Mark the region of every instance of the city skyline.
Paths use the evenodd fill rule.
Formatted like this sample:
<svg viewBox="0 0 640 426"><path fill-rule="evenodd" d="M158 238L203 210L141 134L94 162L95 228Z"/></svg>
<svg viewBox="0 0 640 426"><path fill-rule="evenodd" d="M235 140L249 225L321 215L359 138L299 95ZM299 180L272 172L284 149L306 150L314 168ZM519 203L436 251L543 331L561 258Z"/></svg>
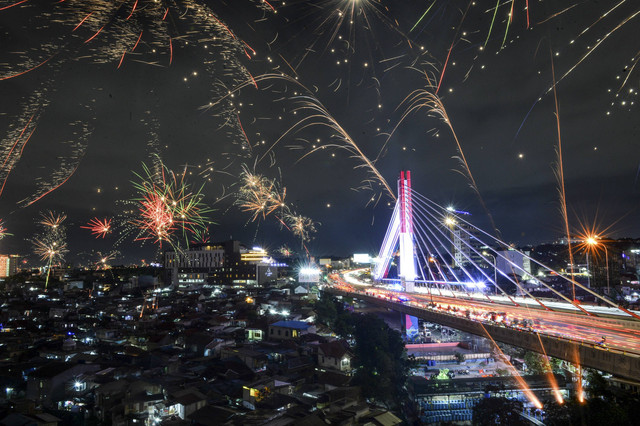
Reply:
<svg viewBox="0 0 640 426"><path fill-rule="evenodd" d="M553 168L557 158L556 98L558 103L567 203L571 232L594 227L612 238L640 236L637 105L638 75L635 66L638 8L625 3L599 21L608 8L598 5L579 5L566 11L562 5L532 2L527 10L516 3L508 23L509 4L480 11L479 6L434 2L432 9L416 2L340 1L311 6L303 2L183 3L159 17L149 4L139 8L126 2L118 10L108 10L105 2L13 3L0 11L4 39L0 108L3 161L0 218L9 235L0 241L0 252L29 254L41 212L65 212L70 261L80 253L121 251L123 261L153 257L158 244L123 233L117 222L131 225L139 196L134 185L145 166L158 168L157 158L173 173L184 171L192 188L200 188L210 211L212 241L234 239L275 249L284 244L304 254L299 236L284 227L276 211L257 216L237 202L244 169L274 181L292 217L309 217L316 225L315 237L303 243L314 254L346 254L379 249L394 201L378 177L370 174L370 160L393 191L399 170L411 170L414 188L435 201L472 212L476 225L491 230L483 202L505 239L521 245L551 240L565 235ZM444 111L428 104L410 112L412 91L426 88L425 74L430 76ZM93 219L113 219L113 232L99 239L83 228ZM461 156L450 128L454 130L482 202L455 156ZM552 64L558 86L554 98Z"/></svg>

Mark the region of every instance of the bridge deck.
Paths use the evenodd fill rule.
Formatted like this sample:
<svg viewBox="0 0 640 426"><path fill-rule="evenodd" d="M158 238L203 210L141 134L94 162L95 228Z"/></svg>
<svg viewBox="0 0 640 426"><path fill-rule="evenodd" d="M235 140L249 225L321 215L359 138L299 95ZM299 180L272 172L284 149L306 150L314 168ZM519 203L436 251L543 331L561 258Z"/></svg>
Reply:
<svg viewBox="0 0 640 426"><path fill-rule="evenodd" d="M640 354L623 350L604 347L592 341L578 341L571 339L507 327L491 323L484 323L440 310L430 309L387 300L361 293L342 290L330 286L324 289L333 294L349 297L353 297L369 303L421 318L426 320L480 336L489 337L496 341L520 347L529 350L542 353L541 342L547 355L610 373L623 378L634 380L640 380Z"/></svg>

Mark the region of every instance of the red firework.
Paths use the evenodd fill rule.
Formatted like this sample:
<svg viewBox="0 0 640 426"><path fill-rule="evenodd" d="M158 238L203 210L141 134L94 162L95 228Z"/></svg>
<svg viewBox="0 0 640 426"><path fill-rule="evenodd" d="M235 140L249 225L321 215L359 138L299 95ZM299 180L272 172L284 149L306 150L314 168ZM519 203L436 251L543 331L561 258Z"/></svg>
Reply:
<svg viewBox="0 0 640 426"><path fill-rule="evenodd" d="M107 233L111 232L111 223L112 219L105 218L101 220L96 217L90 220L86 226L81 226L81 228L90 230L92 234L96 236L96 238L101 238L99 237L105 238Z"/></svg>
<svg viewBox="0 0 640 426"><path fill-rule="evenodd" d="M139 203L140 218L134 221L134 224L143 231L147 235L141 235L137 240L154 239L156 243L164 240L168 240L170 236L176 229L173 211L168 205L164 196L150 190Z"/></svg>
<svg viewBox="0 0 640 426"><path fill-rule="evenodd" d="M7 229L4 225L2 219L0 219L0 240L4 238L6 236L11 234L8 234Z"/></svg>

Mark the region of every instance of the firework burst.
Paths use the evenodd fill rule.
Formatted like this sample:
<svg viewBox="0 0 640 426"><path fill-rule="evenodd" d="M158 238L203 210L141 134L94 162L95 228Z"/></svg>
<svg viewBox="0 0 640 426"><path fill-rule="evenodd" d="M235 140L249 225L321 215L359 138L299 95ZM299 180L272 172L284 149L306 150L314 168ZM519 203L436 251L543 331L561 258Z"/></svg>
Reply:
<svg viewBox="0 0 640 426"><path fill-rule="evenodd" d="M286 188L280 189L276 181L254 173L249 170L246 166L243 166L241 177L242 186L241 186L237 196L237 203L244 212L252 212L252 221L256 221L261 215L263 219L270 214L278 210L288 211L288 207L285 203L286 193Z"/></svg>
<svg viewBox="0 0 640 426"><path fill-rule="evenodd" d="M213 211L204 204L202 191L203 187L195 188L185 181L185 172L178 175L171 171L159 161L159 169L154 173L143 163L144 175L135 174L140 180L133 183L139 197L133 200L138 210L138 216L130 220L129 224L138 230L136 240L142 241L149 240L159 244L166 242L173 246L178 246L178 237L184 237L188 244L187 236L192 235L201 235L211 222L207 214Z"/></svg>
<svg viewBox="0 0 640 426"><path fill-rule="evenodd" d="M54 263L63 261L66 254L68 252L66 240L66 229L63 223L66 219L66 214L62 213L59 214L50 210L44 213L40 213L41 219L38 223L42 229L41 233L36 235L31 241L33 245L34 253L47 262L47 273L45 283L45 291L47 287L51 268Z"/></svg>
<svg viewBox="0 0 640 426"><path fill-rule="evenodd" d="M292 214L285 216L285 221L288 225L292 233L300 239L302 243L307 242L311 240L313 235L316 231L316 222L309 218L301 215Z"/></svg>
<svg viewBox="0 0 640 426"><path fill-rule="evenodd" d="M99 237L105 238L107 234L111 231L111 225L112 219L108 218L103 219L93 218L84 226L80 226L80 228L86 229L90 230L92 234L96 236L96 238L101 238Z"/></svg>
<svg viewBox="0 0 640 426"><path fill-rule="evenodd" d="M120 251L113 251L102 254L102 252L97 252L97 257L99 258L95 261L96 269L105 269L105 270L110 268L109 262L114 260L120 255Z"/></svg>
<svg viewBox="0 0 640 426"><path fill-rule="evenodd" d="M63 261L65 256L68 251L66 242L59 240L55 240L45 237L33 239L34 253L44 260L48 261L49 265L54 263Z"/></svg>
<svg viewBox="0 0 640 426"><path fill-rule="evenodd" d="M0 240L10 235L12 235L7 232L7 228L5 227L2 219L0 219Z"/></svg>
<svg viewBox="0 0 640 426"><path fill-rule="evenodd" d="M287 245L283 245L278 249L278 253L283 256L286 257L292 257L294 254L293 250L290 249Z"/></svg>
<svg viewBox="0 0 640 426"><path fill-rule="evenodd" d="M66 214L62 213L59 214L54 211L49 210L48 212L40 213L41 219L39 222L39 224L47 228L55 229L60 227L67 217Z"/></svg>

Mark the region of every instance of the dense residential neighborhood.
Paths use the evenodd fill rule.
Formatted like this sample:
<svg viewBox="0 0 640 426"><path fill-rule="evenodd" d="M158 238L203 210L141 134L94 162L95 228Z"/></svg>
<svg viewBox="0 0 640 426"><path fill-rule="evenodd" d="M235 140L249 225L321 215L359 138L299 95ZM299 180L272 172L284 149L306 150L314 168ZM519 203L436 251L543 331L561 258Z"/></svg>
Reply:
<svg viewBox="0 0 640 426"><path fill-rule="evenodd" d="M89 424L131 425L138 424L279 424L396 424L401 420L383 407L365 402L358 387L351 386L353 352L347 342L339 339L326 327L316 326L313 304L318 288L313 292L285 277L265 287L218 285L196 291L162 287L158 279L162 271L115 269L105 271L72 271L66 278L62 276L46 290L37 276L25 278L24 282L5 281L0 311L1 335L0 349L2 386L0 424L24 425Z"/></svg>

